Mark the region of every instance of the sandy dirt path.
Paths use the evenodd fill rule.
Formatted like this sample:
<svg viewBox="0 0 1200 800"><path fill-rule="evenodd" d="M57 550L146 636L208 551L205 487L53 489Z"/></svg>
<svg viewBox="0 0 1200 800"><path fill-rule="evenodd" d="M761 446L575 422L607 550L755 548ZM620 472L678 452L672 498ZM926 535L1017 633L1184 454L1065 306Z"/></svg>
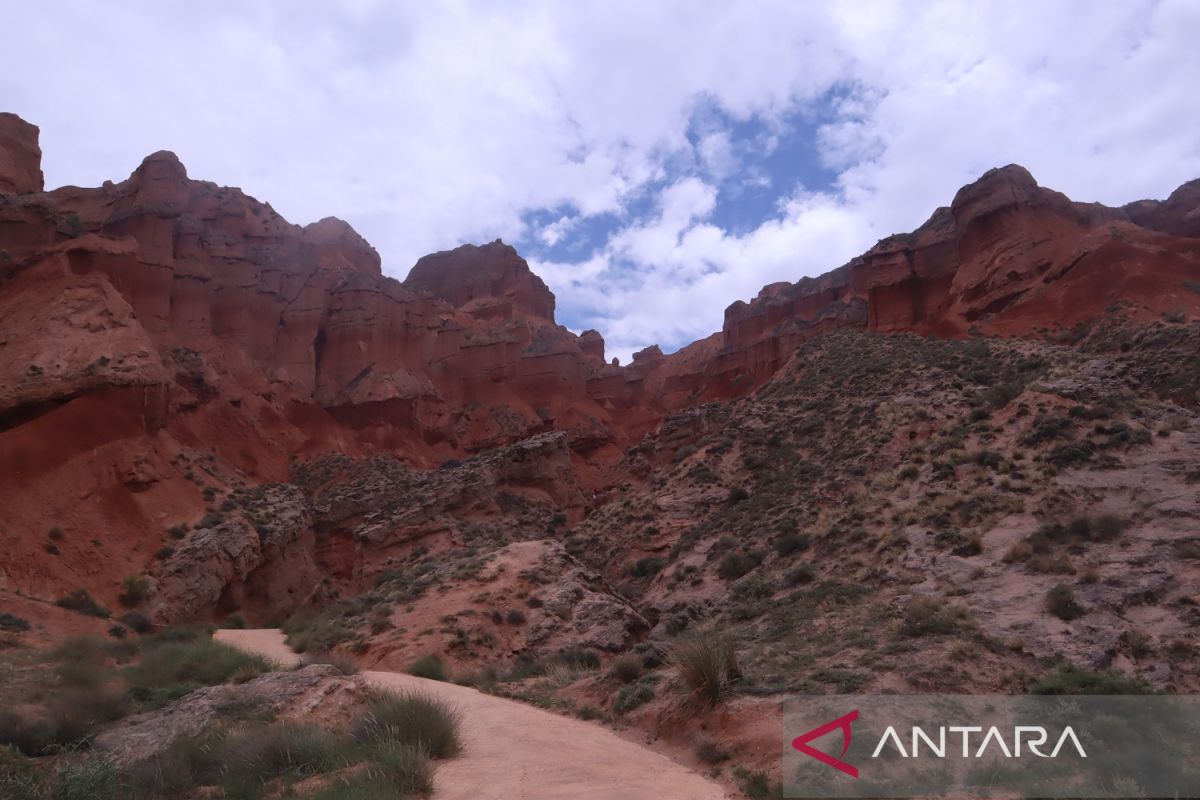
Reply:
<svg viewBox="0 0 1200 800"><path fill-rule="evenodd" d="M718 784L657 753L623 739L608 729L464 687L393 672L365 671L361 674L374 686L398 691L418 690L453 703L461 712L464 753L451 760L437 763L435 798L439 800L727 800L728 796ZM218 630L216 639L291 667L299 661L278 630Z"/></svg>

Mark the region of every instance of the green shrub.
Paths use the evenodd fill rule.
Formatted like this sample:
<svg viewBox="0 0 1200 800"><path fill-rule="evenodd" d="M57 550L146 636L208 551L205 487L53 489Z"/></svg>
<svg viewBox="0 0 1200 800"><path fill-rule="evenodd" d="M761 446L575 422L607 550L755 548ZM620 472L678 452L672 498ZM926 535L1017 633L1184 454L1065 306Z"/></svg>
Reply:
<svg viewBox="0 0 1200 800"><path fill-rule="evenodd" d="M563 649L550 658L551 663L562 664L574 670L588 671L600 669L600 659L597 653L593 650L585 648L577 648L573 647Z"/></svg>
<svg viewBox="0 0 1200 800"><path fill-rule="evenodd" d="M750 770L739 767L734 771L735 775L741 782L741 788L746 797L752 800L764 800L782 797L782 789L777 784L774 788L770 783L769 777L764 771Z"/></svg>
<svg viewBox="0 0 1200 800"><path fill-rule="evenodd" d="M788 571L785 575L785 581L788 586L795 586L812 582L816 576L816 569L810 564L801 564Z"/></svg>
<svg viewBox="0 0 1200 800"><path fill-rule="evenodd" d="M1096 448L1089 440L1063 443L1056 446L1046 455L1046 461L1060 468L1080 465L1088 462L1094 457Z"/></svg>
<svg viewBox="0 0 1200 800"><path fill-rule="evenodd" d="M441 657L435 654L428 654L418 658L408 666L407 672L413 676L439 681L446 682L450 680L447 668Z"/></svg>
<svg viewBox="0 0 1200 800"><path fill-rule="evenodd" d="M121 582L122 591L118 598L119 602L125 607L130 608L141 604L148 597L151 586L151 581L146 575L132 575L127 577Z"/></svg>
<svg viewBox="0 0 1200 800"><path fill-rule="evenodd" d="M461 752L458 713L443 701L421 694L396 694L381 692L374 695L364 716L355 723L352 730L354 738L361 743L376 745L387 744L409 745L434 758L449 758Z"/></svg>
<svg viewBox="0 0 1200 800"><path fill-rule="evenodd" d="M1072 589L1064 584L1058 584L1047 593L1045 601L1046 611L1065 621L1070 621L1084 615L1085 611L1076 600Z"/></svg>
<svg viewBox="0 0 1200 800"><path fill-rule="evenodd" d="M700 742L696 749L696 755L700 760L712 765L719 764L730 759L730 754L716 743L710 739L705 739Z"/></svg>
<svg viewBox="0 0 1200 800"><path fill-rule="evenodd" d="M236 629L238 630L246 628L246 623L242 615L237 612L228 615L220 627L227 629Z"/></svg>
<svg viewBox="0 0 1200 800"><path fill-rule="evenodd" d="M680 640L674 643L669 653L668 661L677 671L691 696L697 700L711 705L717 703L741 676L735 648L731 639L718 634L708 633Z"/></svg>
<svg viewBox="0 0 1200 800"><path fill-rule="evenodd" d="M634 577L642 578L651 577L657 574L665 565L664 559L658 556L649 556L639 559L633 566L631 572Z"/></svg>
<svg viewBox="0 0 1200 800"><path fill-rule="evenodd" d="M97 603L85 589L79 588L62 597L54 602L60 607L87 615L107 619L112 615L110 611Z"/></svg>
<svg viewBox="0 0 1200 800"><path fill-rule="evenodd" d="M942 599L930 597L917 597L910 600L904 608L900 632L903 636L914 637L950 634L973 628L974 623L968 610L960 606L952 606Z"/></svg>
<svg viewBox="0 0 1200 800"><path fill-rule="evenodd" d="M742 551L728 553L722 557L717 570L718 576L727 581L735 580L742 577L756 567L762 560L759 554Z"/></svg>
<svg viewBox="0 0 1200 800"><path fill-rule="evenodd" d="M5 612L0 612L0 631L14 633L18 633L30 630L30 624L27 619Z"/></svg>
<svg viewBox="0 0 1200 800"><path fill-rule="evenodd" d="M519 609L514 608L507 611L505 618L506 622L510 625L523 625L526 621L526 615Z"/></svg>
<svg viewBox="0 0 1200 800"><path fill-rule="evenodd" d="M136 610L130 610L121 615L120 622L137 633L142 634L146 633L151 630L152 624L146 615Z"/></svg>
<svg viewBox="0 0 1200 800"><path fill-rule="evenodd" d="M1043 677L1031 690L1032 694L1047 695L1129 695L1154 693L1153 689L1142 679L1124 675L1118 672L1108 670L1095 672L1080 669L1072 665L1066 665L1057 668Z"/></svg>
<svg viewBox="0 0 1200 800"><path fill-rule="evenodd" d="M809 546L809 537L804 534L795 532L783 533L775 539L774 546L775 552L781 557L785 557L804 550Z"/></svg>
<svg viewBox="0 0 1200 800"><path fill-rule="evenodd" d="M224 523L224 516L215 512L210 512L200 519L195 526L197 529L204 528L212 528Z"/></svg>
<svg viewBox="0 0 1200 800"><path fill-rule="evenodd" d="M625 714L651 701L655 695L654 687L646 683L639 683L634 685L624 686L620 689L613 700L613 710L618 714Z"/></svg>
<svg viewBox="0 0 1200 800"><path fill-rule="evenodd" d="M614 659L609 670L613 676L623 683L631 683L639 678L642 673L643 664L641 658L635 654L627 653Z"/></svg>

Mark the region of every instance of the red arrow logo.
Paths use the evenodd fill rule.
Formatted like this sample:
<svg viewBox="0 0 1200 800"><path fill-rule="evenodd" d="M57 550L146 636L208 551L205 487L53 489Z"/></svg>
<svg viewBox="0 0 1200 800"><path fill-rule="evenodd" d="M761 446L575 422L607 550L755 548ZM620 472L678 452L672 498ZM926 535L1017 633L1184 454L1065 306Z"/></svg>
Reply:
<svg viewBox="0 0 1200 800"><path fill-rule="evenodd" d="M856 709L830 722L813 729L794 739L791 744L794 749L842 772L857 779L859 775L858 769L840 759L811 747L808 743L838 729L842 729L843 737L843 747L841 756L845 756L851 744L852 734L851 724L858 718L860 712Z"/></svg>

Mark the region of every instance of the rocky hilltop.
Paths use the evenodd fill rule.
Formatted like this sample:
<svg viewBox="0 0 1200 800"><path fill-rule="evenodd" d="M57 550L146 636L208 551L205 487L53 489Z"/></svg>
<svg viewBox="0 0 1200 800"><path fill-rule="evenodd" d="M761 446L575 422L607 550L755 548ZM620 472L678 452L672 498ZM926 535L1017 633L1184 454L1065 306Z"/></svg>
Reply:
<svg viewBox="0 0 1200 800"><path fill-rule="evenodd" d="M243 191L192 179L173 153L152 153L121 183L44 190L37 128L8 113L0 118L0 611L33 622L28 637L51 637L133 609L158 624L181 620L270 622L306 612L305 641L397 667L423 652L442 652L456 670L497 669L564 647L637 654L652 671L665 641L692 626L716 624L738 636L751 695L809 687L1011 690L1061 657L1090 669L1118 668L1161 686L1196 687L1196 619L1200 457L1196 420L1200 371L1200 182L1118 208L1070 201L1015 165L986 172L914 232L893 236L828 274L765 287L755 299L729 306L722 330L671 355L650 346L626 365L607 361L601 332L574 333L555 323L555 296L513 248L499 241L425 256L401 282L383 274L378 253L346 223L332 217L298 227ZM654 697L653 687L614 689L600 679L577 690L618 714ZM957 648L979 663L950 680L920 666ZM1043 609L1049 591L1059 592L1058 612ZM894 647L873 640L896 626Z"/></svg>

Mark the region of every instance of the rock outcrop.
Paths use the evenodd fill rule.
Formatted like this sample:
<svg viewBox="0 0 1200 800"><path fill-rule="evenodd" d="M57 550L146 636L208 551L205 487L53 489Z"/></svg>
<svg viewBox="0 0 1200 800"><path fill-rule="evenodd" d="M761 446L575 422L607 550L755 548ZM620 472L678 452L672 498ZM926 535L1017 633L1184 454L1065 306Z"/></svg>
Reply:
<svg viewBox="0 0 1200 800"><path fill-rule="evenodd" d="M0 112L0 194L22 194L40 192L45 188L41 165L41 152L38 141L39 129L12 113Z"/></svg>

